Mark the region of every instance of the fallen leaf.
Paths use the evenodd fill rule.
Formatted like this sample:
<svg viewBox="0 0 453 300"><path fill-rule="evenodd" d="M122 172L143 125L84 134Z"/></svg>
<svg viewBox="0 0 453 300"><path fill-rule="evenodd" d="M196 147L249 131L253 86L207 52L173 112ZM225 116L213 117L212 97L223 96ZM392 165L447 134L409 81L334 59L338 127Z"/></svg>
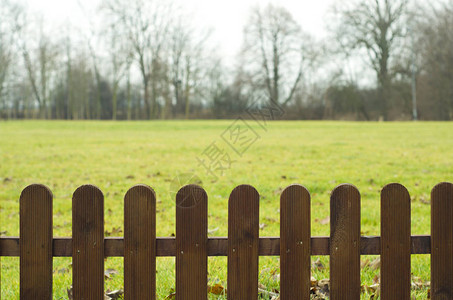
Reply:
<svg viewBox="0 0 453 300"><path fill-rule="evenodd" d="M106 230L105 232L105 236L119 236L122 231L121 227L113 227L111 232L110 232Z"/></svg>
<svg viewBox="0 0 453 300"><path fill-rule="evenodd" d="M319 256L316 261L312 262L312 268L315 269L321 270L325 268L321 261L320 260Z"/></svg>
<svg viewBox="0 0 453 300"><path fill-rule="evenodd" d="M69 300L73 300L73 288L71 285L70 288L67 289L68 298Z"/></svg>
<svg viewBox="0 0 453 300"><path fill-rule="evenodd" d="M428 205L430 204L430 201L425 199L425 197L424 196L420 196L420 197L419 201L423 204Z"/></svg>
<svg viewBox="0 0 453 300"><path fill-rule="evenodd" d="M316 219L313 221L318 222L323 225L328 224L330 221L330 216L325 217L324 219L318 220L320 219Z"/></svg>
<svg viewBox="0 0 453 300"><path fill-rule="evenodd" d="M172 292L164 299L175 299L176 297L176 292Z"/></svg>
<svg viewBox="0 0 453 300"><path fill-rule="evenodd" d="M118 299L122 299L122 297L124 293L125 292L121 289L117 290L116 290L109 292L108 291L105 295L109 297L110 299L114 299L114 300Z"/></svg>
<svg viewBox="0 0 453 300"><path fill-rule="evenodd" d="M224 293L224 290L226 294L226 290L225 289L221 284L217 283L212 286L208 285L208 293L214 294L216 295L220 295Z"/></svg>
<svg viewBox="0 0 453 300"><path fill-rule="evenodd" d="M270 223L276 223L279 221L277 219L267 216L266 215L265 220L268 221Z"/></svg>
<svg viewBox="0 0 453 300"><path fill-rule="evenodd" d="M376 269L380 268L381 264L379 256L378 258L377 258L371 262L370 261L370 265L369 265L372 270L378 270Z"/></svg>
<svg viewBox="0 0 453 300"><path fill-rule="evenodd" d="M217 227L213 229L208 229L208 235L212 235L214 233L219 230L219 227Z"/></svg>
<svg viewBox="0 0 453 300"><path fill-rule="evenodd" d="M276 195L280 195L282 192L283 190L284 189L280 187L272 192L274 193L272 194Z"/></svg>
<svg viewBox="0 0 453 300"><path fill-rule="evenodd" d="M360 265L361 269L365 268L366 267L369 265L369 259L365 259L367 260L362 260L360 261Z"/></svg>
<svg viewBox="0 0 453 300"><path fill-rule="evenodd" d="M314 287L317 286L318 281L317 281L315 277L312 276L310 280L310 287Z"/></svg>
<svg viewBox="0 0 453 300"><path fill-rule="evenodd" d="M114 275L118 274L119 272L117 270L113 269L106 269L104 272L104 277L105 279L109 279Z"/></svg>

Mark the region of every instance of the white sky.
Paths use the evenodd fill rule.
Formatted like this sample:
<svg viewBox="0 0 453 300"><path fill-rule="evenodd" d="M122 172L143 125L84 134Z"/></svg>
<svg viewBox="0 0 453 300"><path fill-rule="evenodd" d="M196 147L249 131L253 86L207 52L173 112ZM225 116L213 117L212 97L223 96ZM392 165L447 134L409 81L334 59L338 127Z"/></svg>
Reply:
<svg viewBox="0 0 453 300"><path fill-rule="evenodd" d="M228 60L232 60L238 51L242 41L242 31L251 7L259 3L263 6L269 2L286 7L293 15L296 20L301 26L303 30L312 34L318 39L326 36L324 20L328 9L335 0L317 0L313 1L301 0L260 1L252 0L179 0L179 3L189 11L194 13L194 21L197 26L204 27L209 27L213 29L212 36L212 42L218 45L219 53L223 55ZM32 11L42 12L46 23L50 23L51 26L60 26L63 22L68 21L77 27L85 27L87 22L86 14L94 16L96 9L101 0L28 0L28 5ZM83 12L78 2L84 7L86 13Z"/></svg>

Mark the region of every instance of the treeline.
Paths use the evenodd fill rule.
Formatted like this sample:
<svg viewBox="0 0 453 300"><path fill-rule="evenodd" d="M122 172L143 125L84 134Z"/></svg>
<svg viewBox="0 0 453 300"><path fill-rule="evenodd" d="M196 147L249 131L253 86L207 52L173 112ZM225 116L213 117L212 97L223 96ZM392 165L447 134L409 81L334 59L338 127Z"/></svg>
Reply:
<svg viewBox="0 0 453 300"><path fill-rule="evenodd" d="M326 21L330 36L323 41L306 32L287 9L272 4L252 7L243 31L243 43L234 63L228 65L212 42L212 32L208 29L195 27L192 15L172 1L122 0L105 0L94 14L85 13L87 28L79 30L69 24L56 27L14 0L0 0L0 119L40 118L45 119L113 119L231 118L245 113L250 105L259 105L271 101L284 111L283 118L292 119L405 120L413 119L436 120L453 120L453 0L431 3L403 0L362 0L338 1L330 10Z"/></svg>

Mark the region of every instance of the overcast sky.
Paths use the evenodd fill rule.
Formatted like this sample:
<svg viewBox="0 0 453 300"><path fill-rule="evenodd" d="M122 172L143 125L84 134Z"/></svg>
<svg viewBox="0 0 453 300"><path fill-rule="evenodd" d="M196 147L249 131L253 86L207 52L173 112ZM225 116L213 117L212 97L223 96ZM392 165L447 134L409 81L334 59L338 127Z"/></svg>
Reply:
<svg viewBox="0 0 453 300"><path fill-rule="evenodd" d="M218 45L219 54L226 56L227 60L231 60L239 50L242 40L242 31L251 7L259 3L263 5L270 2L286 7L293 15L297 22L301 25L303 30L309 32L317 38L323 38L326 34L324 20L328 9L334 0L318 0L314 1L300 0L261 1L251 0L178 0L189 12L193 12L196 25L202 27L209 27L213 29L212 36L212 42ZM28 0L28 4L32 11L42 12L46 23L52 26L60 26L63 22L68 21L73 25L83 28L87 21L87 15L94 15L101 0Z"/></svg>

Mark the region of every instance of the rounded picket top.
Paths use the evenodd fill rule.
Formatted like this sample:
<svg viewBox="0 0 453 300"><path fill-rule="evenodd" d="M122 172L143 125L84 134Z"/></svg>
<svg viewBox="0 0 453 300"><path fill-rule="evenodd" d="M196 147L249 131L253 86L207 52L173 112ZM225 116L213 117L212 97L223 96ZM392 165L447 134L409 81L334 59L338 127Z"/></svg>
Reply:
<svg viewBox="0 0 453 300"><path fill-rule="evenodd" d="M433 187L431 194L431 299L450 299L453 294L453 285L450 283L453 276L453 257L452 259L453 248L453 184L449 182L442 182Z"/></svg>
<svg viewBox="0 0 453 300"><path fill-rule="evenodd" d="M155 295L156 283L155 279L156 273L156 247L156 198L154 190L150 187L143 184L132 186L127 192L124 197L124 295L125 299L156 299Z"/></svg>
<svg viewBox="0 0 453 300"><path fill-rule="evenodd" d="M207 194L205 190L201 186L194 184L188 184L179 189L176 195L176 205L177 207L186 209L198 206L198 204L205 201L207 202Z"/></svg>
<svg viewBox="0 0 453 300"><path fill-rule="evenodd" d="M409 193L405 187L398 183L390 183L383 187L381 191L381 235L380 239L381 255L381 297L384 299L390 298L403 299L410 299L411 277L411 220L410 216L411 210L411 203Z"/></svg>
<svg viewBox="0 0 453 300"><path fill-rule="evenodd" d="M187 185L194 184L200 186L204 185L203 184L202 180L197 176L197 174L190 172L186 172L188 173L178 173L169 183L168 190L170 198L174 201L176 201L176 196L180 189L185 186Z"/></svg>
<svg viewBox="0 0 453 300"><path fill-rule="evenodd" d="M294 298L301 299L308 299L310 292L310 251L311 247L310 238L311 234L310 203L310 195L308 191L303 185L293 184L284 189L280 198L280 267L281 283L280 290L282 299L290 299Z"/></svg>
<svg viewBox="0 0 453 300"><path fill-rule="evenodd" d="M381 191L381 199L398 199L396 200L403 199L408 200L410 203L410 195L406 187L403 185L399 183L391 183L384 186Z"/></svg>
<svg viewBox="0 0 453 300"><path fill-rule="evenodd" d="M124 197L125 202L129 201L133 201L133 200L142 198L149 199L156 199L156 195L154 189L151 187L145 184L138 184L133 186L132 186L126 193Z"/></svg>
<svg viewBox="0 0 453 300"><path fill-rule="evenodd" d="M82 185L73 193L72 204L72 240L73 274L73 294L75 299L102 299L104 292L104 197L102 191L97 187L93 185Z"/></svg>
<svg viewBox="0 0 453 300"><path fill-rule="evenodd" d="M90 196L94 199L99 199L104 197L102 192L97 186L89 184L85 185L83 185L79 187L74 191L73 196L73 200L81 197L85 197Z"/></svg>
<svg viewBox="0 0 453 300"><path fill-rule="evenodd" d="M26 187L22 192L20 198L20 239L19 243L20 253L20 298L30 299L34 298L45 299L52 299L52 242L53 238L52 221L52 201L53 197L52 193L46 186L39 184L33 184Z"/></svg>
<svg viewBox="0 0 453 300"><path fill-rule="evenodd" d="M239 185L231 192L228 203L228 265L227 269L228 295L228 299L258 299L258 265L259 258L258 254L259 248L259 194L255 188L249 185Z"/></svg>
<svg viewBox="0 0 453 300"><path fill-rule="evenodd" d="M41 184L31 184L24 188L21 193L20 197L20 201L23 201L23 199L27 199L27 200L31 198L30 195L38 195L40 196L33 199L53 199L53 194L51 190L45 185Z"/></svg>
<svg viewBox="0 0 453 300"><path fill-rule="evenodd" d="M229 202L230 202L236 199L253 199L258 201L260 196L258 192L253 186L245 184L243 184L234 188L231 193L229 198Z"/></svg>
<svg viewBox="0 0 453 300"><path fill-rule="evenodd" d="M354 185L348 184L341 184L332 191L330 201L330 262L330 285L332 295L341 295L348 299L359 299L361 291L360 288L360 194L358 190Z"/></svg>
<svg viewBox="0 0 453 300"><path fill-rule="evenodd" d="M332 190L331 195L331 200L342 199L346 198L345 196L349 195L354 197L360 199L360 193L356 186L348 183L344 183L337 186Z"/></svg>
<svg viewBox="0 0 453 300"><path fill-rule="evenodd" d="M307 190L305 186L298 184L291 184L284 189L281 194L280 199L294 199L294 197L298 197L302 199L308 199L309 202L311 197L309 191Z"/></svg>
<svg viewBox="0 0 453 300"><path fill-rule="evenodd" d="M447 182L441 182L434 186L431 192L431 196L432 200L434 195L439 195L444 194L453 193L453 183Z"/></svg>

